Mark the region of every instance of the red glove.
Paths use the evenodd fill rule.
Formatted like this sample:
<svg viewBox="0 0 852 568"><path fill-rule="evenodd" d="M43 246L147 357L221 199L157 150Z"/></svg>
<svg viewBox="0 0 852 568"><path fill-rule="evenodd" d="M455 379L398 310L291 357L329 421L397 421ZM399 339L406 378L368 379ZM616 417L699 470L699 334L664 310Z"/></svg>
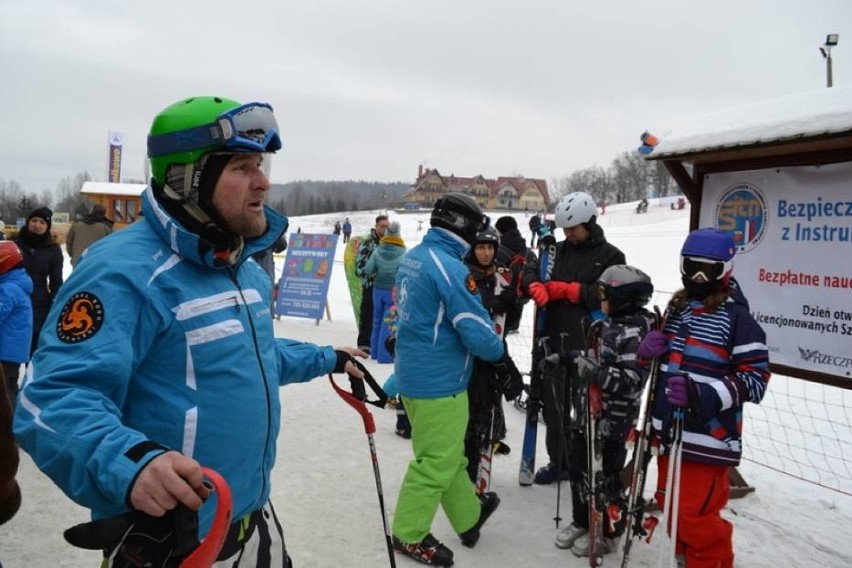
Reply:
<svg viewBox="0 0 852 568"><path fill-rule="evenodd" d="M580 283L576 282L548 281L546 285L547 290L550 300L565 300L575 304L579 303L581 287Z"/></svg>
<svg viewBox="0 0 852 568"><path fill-rule="evenodd" d="M543 284L539 282L533 282L528 287L528 291L529 295L533 300L537 306L543 306L547 304L549 300L548 288Z"/></svg>

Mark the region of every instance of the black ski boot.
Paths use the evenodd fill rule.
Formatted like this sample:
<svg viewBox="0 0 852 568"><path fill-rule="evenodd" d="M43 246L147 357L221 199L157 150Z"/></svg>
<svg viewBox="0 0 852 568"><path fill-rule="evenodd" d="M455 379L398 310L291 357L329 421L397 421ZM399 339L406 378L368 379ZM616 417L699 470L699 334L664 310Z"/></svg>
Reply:
<svg viewBox="0 0 852 568"><path fill-rule="evenodd" d="M481 506L481 510L479 518L475 525L471 529L459 534L463 545L470 548L474 547L480 537L480 529L491 515L497 508L500 502L498 495L493 492L487 492L479 495Z"/></svg>
<svg viewBox="0 0 852 568"><path fill-rule="evenodd" d="M395 551L411 558L423 564L435 566L451 566L454 564L453 557L453 552L440 542L430 533L420 543L404 543L395 536L393 536L393 547Z"/></svg>

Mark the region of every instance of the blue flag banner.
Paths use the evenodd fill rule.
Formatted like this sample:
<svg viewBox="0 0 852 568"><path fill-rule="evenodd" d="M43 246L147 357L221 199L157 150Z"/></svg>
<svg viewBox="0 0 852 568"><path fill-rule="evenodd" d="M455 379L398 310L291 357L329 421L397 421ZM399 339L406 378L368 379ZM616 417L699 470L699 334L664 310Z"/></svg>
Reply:
<svg viewBox="0 0 852 568"><path fill-rule="evenodd" d="M325 307L338 235L332 234L316 234L296 233L289 236L286 259L279 283L275 314L321 320Z"/></svg>
<svg viewBox="0 0 852 568"><path fill-rule="evenodd" d="M123 133L119 132L109 131L109 152L108 175L108 181L112 183L120 183L120 176L122 155L123 143Z"/></svg>

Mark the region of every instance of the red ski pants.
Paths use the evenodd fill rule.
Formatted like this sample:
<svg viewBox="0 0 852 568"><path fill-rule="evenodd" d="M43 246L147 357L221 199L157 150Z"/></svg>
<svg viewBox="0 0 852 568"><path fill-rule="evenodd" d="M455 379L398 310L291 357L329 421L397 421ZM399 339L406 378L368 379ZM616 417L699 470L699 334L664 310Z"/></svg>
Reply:
<svg viewBox="0 0 852 568"><path fill-rule="evenodd" d="M729 494L728 467L683 461L681 471L681 486L679 508L676 553L685 555L686 568L733 568L734 556L732 541L733 525L721 517L720 512L727 502ZM667 455L658 457L658 468L659 474L655 498L662 510L664 504L668 459Z"/></svg>

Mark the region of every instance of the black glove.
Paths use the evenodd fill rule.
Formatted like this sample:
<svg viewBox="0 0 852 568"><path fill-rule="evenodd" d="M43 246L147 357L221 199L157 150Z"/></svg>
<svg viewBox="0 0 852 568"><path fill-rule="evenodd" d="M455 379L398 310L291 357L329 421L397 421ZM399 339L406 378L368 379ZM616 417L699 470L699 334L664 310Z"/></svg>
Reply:
<svg viewBox="0 0 852 568"><path fill-rule="evenodd" d="M127 568L139 566L166 567L177 567L182 559L199 546L197 513L179 505L176 509L169 511L162 517L154 517L139 511L77 525L64 532L65 539L72 545L89 550L104 550L115 557L111 565L117 568Z"/></svg>
<svg viewBox="0 0 852 568"><path fill-rule="evenodd" d="M585 356L580 356L575 359L575 363L577 367L577 376L583 385L596 384L601 384L602 373L606 371L597 362L590 358Z"/></svg>
<svg viewBox="0 0 852 568"><path fill-rule="evenodd" d="M385 339L384 345L390 356L393 357L395 356L396 335L390 335Z"/></svg>
<svg viewBox="0 0 852 568"><path fill-rule="evenodd" d="M541 358L539 362L539 369L543 374L547 374L557 369L561 364L561 358L559 353L551 353Z"/></svg>
<svg viewBox="0 0 852 568"><path fill-rule="evenodd" d="M346 363L353 360L351 355L345 351L339 350L334 350L337 357L336 365L332 373L344 373Z"/></svg>
<svg viewBox="0 0 852 568"><path fill-rule="evenodd" d="M502 393L507 401L515 400L523 391L523 380L519 372L509 357L505 356L498 361L490 364L493 371L492 388L495 392Z"/></svg>
<svg viewBox="0 0 852 568"><path fill-rule="evenodd" d="M507 313L509 311L513 308L516 302L516 294L511 288L504 288L499 295L493 296L489 302L487 307L492 313L499 314Z"/></svg>

